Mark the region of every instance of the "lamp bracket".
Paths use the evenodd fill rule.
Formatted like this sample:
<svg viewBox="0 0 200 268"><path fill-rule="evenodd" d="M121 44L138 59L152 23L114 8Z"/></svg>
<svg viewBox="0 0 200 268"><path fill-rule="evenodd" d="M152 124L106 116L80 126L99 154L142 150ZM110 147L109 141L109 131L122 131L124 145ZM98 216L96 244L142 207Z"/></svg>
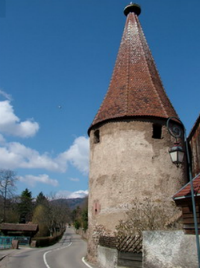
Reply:
<svg viewBox="0 0 200 268"><path fill-rule="evenodd" d="M178 139L183 136L184 133L183 130L180 125L179 125L172 119L175 119L179 121L179 119L172 117L168 119L167 123L167 127L169 132L172 136L176 138L176 143L177 142L177 138ZM180 123L182 124L181 120Z"/></svg>

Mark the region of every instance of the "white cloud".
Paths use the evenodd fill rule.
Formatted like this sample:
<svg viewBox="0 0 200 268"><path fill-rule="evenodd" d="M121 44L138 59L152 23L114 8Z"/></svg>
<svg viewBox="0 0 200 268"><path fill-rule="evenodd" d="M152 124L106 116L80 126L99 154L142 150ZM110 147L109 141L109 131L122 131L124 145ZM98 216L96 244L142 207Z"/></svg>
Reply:
<svg viewBox="0 0 200 268"><path fill-rule="evenodd" d="M5 100L0 102L0 167L14 170L19 168L24 169L43 169L48 171L61 172L66 172L69 163L85 175L88 173L89 167L89 139L83 136L76 138L71 146L65 151L54 157L47 152L41 153L18 142L7 142L5 139L6 135L26 138L34 136L39 131L39 124L32 119L28 119L23 122L15 113L11 101L12 99L10 95L0 89L0 96L3 96ZM33 186L37 183L42 183L49 184L54 186L58 186L58 181L50 178L45 174L37 176L29 175L20 178L21 181ZM74 196L80 197L84 196L86 191L80 191L72 193L68 192L67 194L70 198ZM76 178L71 178L70 181L80 181Z"/></svg>
<svg viewBox="0 0 200 268"><path fill-rule="evenodd" d="M44 169L49 171L62 172L66 172L68 162L69 162L82 173L85 174L88 172L89 166L89 139L81 136L75 140L72 146L67 150L63 153L59 154L57 157L53 158L50 154L46 153L41 154L37 151L28 147L27 147L20 143L16 142L12 142L3 144L0 148L0 166L6 169L14 169L18 168L31 169ZM0 136L0 140L3 141L3 137Z"/></svg>
<svg viewBox="0 0 200 268"><path fill-rule="evenodd" d="M5 144L6 141L5 140L3 136L3 135L0 134L0 144Z"/></svg>
<svg viewBox="0 0 200 268"><path fill-rule="evenodd" d="M20 120L14 113L14 111L12 105L10 104L10 100L6 100L4 101L0 101L0 132L10 135L15 136L24 137L22 138L34 136L39 129L39 124L31 119L25 120L27 121L20 122Z"/></svg>
<svg viewBox="0 0 200 268"><path fill-rule="evenodd" d="M59 155L60 160L64 159L68 161L81 172L84 174L87 174L89 170L89 139L83 136L79 136L81 137L76 138L72 146L68 150L63 153Z"/></svg>
<svg viewBox="0 0 200 268"><path fill-rule="evenodd" d="M4 147L0 147L0 166L2 166L7 169L12 169L21 168L32 169L30 168L37 169L45 169L50 171L65 172L67 163L65 162L64 164L58 162L54 159L50 157L47 153L41 154L37 151L32 149L25 146L20 143L14 142L10 142L12 143L7 143Z"/></svg>
<svg viewBox="0 0 200 268"><path fill-rule="evenodd" d="M0 95L1 95L5 98L11 101L12 99L11 95L10 95L4 91L0 89Z"/></svg>
<svg viewBox="0 0 200 268"><path fill-rule="evenodd" d="M16 143L10 143L9 146L10 151L16 155L18 155L19 156L21 161L20 160L19 167L22 168L40 168L53 171L60 171L60 167L59 166L47 153L41 154L39 154L39 152L30 148L24 146L24 145L14 142Z"/></svg>
<svg viewBox="0 0 200 268"><path fill-rule="evenodd" d="M63 190L58 191L55 195L56 200L57 199L62 198L68 198L68 197L71 193L69 191Z"/></svg>
<svg viewBox="0 0 200 268"><path fill-rule="evenodd" d="M87 196L88 195L88 191L86 190L87 191L81 190L74 192L69 195L68 198L82 198Z"/></svg>
<svg viewBox="0 0 200 268"><path fill-rule="evenodd" d="M71 181L78 182L81 180L77 178L70 178Z"/></svg>
<svg viewBox="0 0 200 268"><path fill-rule="evenodd" d="M56 198L68 198L66 199L73 198L83 198L87 196L88 196L88 190L80 190L78 191L73 192L65 191L60 191L56 193Z"/></svg>
<svg viewBox="0 0 200 268"><path fill-rule="evenodd" d="M13 107L11 104L11 98L8 94L1 90L0 91L0 95L7 99L0 102L0 166L10 169L22 168L31 169L43 169L51 171L62 172L66 172L68 162L70 163L81 172L84 174L87 174L89 167L89 139L82 136L75 139L73 145L69 149L64 152L60 153L57 157L53 158L50 154L46 153L40 153L36 150L27 147L20 143L16 142L12 142L6 143L4 136L7 135L16 136L24 138L30 137L35 135L39 129L39 124L31 119L24 121L20 121L20 119L15 115Z"/></svg>
<svg viewBox="0 0 200 268"><path fill-rule="evenodd" d="M20 180L20 181L25 183L33 187L37 184L35 183L41 183L51 185L56 187L57 185L58 187L58 181L54 179L49 178L49 176L45 174L42 174L38 176L28 175L27 175L23 177L22 176L17 178Z"/></svg>

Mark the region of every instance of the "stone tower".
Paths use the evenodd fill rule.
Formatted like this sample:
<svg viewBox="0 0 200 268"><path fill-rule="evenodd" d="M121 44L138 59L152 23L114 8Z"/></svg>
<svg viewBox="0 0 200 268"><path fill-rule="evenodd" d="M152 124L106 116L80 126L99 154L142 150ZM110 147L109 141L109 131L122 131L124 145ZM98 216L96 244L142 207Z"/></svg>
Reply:
<svg viewBox="0 0 200 268"><path fill-rule="evenodd" d="M172 197L177 191L186 181L185 169L172 165L168 151L173 144L173 139L168 132L166 128L166 122L169 117L177 117L176 112L166 94L157 70L138 18L141 11L140 7L136 4L130 4L123 10L127 18L119 50L110 84L106 95L88 131L90 138L90 164L89 187L89 228L88 255L91 259L96 257L96 249L99 233L113 235L116 226L121 219L125 219L127 210L129 210L135 199L142 203L146 199L156 202L172 209Z"/></svg>

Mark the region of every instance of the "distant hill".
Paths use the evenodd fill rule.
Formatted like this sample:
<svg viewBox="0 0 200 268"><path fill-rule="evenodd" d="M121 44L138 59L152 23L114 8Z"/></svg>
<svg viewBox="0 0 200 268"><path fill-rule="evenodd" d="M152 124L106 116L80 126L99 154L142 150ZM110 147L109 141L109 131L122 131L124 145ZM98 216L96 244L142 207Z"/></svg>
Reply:
<svg viewBox="0 0 200 268"><path fill-rule="evenodd" d="M84 206L84 204L86 200L86 198L73 198L69 199L66 199L67 202L70 209L73 210L78 206L81 207L83 204Z"/></svg>
<svg viewBox="0 0 200 268"><path fill-rule="evenodd" d="M80 208L83 204L84 206L84 204L86 200L86 198L73 198L69 199L61 198L62 199L58 199L51 201L53 202L57 202L63 204L67 204L69 207L71 211L75 209L75 208L79 206Z"/></svg>

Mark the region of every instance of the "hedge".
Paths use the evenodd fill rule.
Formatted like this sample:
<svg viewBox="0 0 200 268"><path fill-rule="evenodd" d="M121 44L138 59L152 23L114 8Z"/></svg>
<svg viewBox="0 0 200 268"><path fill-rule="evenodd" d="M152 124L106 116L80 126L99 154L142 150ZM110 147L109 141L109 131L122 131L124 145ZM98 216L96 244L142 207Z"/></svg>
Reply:
<svg viewBox="0 0 200 268"><path fill-rule="evenodd" d="M59 241L62 237L64 233L64 231L60 233L56 236L50 237L36 237L32 239L32 243L34 241L36 241L36 247L45 247L53 245Z"/></svg>

